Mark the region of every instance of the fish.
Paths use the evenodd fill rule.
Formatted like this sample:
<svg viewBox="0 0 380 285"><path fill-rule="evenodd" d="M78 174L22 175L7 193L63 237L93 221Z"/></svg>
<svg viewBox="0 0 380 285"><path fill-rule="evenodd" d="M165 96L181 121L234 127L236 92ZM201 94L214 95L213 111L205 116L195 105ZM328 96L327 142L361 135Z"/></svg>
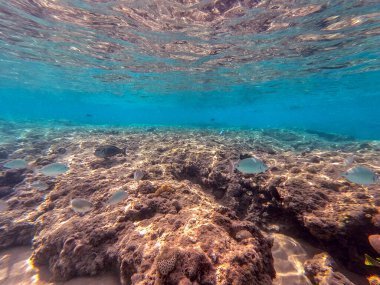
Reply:
<svg viewBox="0 0 380 285"><path fill-rule="evenodd" d="M346 167L348 167L352 165L354 161L354 156L349 156L351 157L346 158L344 161L343 165Z"/></svg>
<svg viewBox="0 0 380 285"><path fill-rule="evenodd" d="M23 159L14 159L4 164L3 167L10 169L20 169L27 168L27 162Z"/></svg>
<svg viewBox="0 0 380 285"><path fill-rule="evenodd" d="M154 127L150 127L152 128L148 128L147 127L146 132L152 132L156 131L156 128Z"/></svg>
<svg viewBox="0 0 380 285"><path fill-rule="evenodd" d="M125 157L126 153L126 148L121 149L115 146L111 145L104 145L96 148L95 151L94 155L100 158L108 158L114 156L118 154L123 154Z"/></svg>
<svg viewBox="0 0 380 285"><path fill-rule="evenodd" d="M241 172L245 174L256 174L264 172L268 169L267 165L262 161L256 158L252 157L248 158L247 158L240 160L237 164L236 169Z"/></svg>
<svg viewBox="0 0 380 285"><path fill-rule="evenodd" d="M40 169L39 168L39 172L47 176L55 177L68 171L69 169L69 168L66 164L60 163L53 163L45 166Z"/></svg>
<svg viewBox="0 0 380 285"><path fill-rule="evenodd" d="M379 267L380 269L380 261L377 259L373 258L370 256L366 254L365 255L365 265Z"/></svg>
<svg viewBox="0 0 380 285"><path fill-rule="evenodd" d="M49 187L49 186L46 182L38 180L33 182L30 185L30 187L35 189L39 191L44 191L48 189Z"/></svg>
<svg viewBox="0 0 380 285"><path fill-rule="evenodd" d="M91 210L93 206L93 204L89 201L85 199L77 198L70 200L70 205L73 210L77 213L83 214Z"/></svg>
<svg viewBox="0 0 380 285"><path fill-rule="evenodd" d="M118 203L123 200L128 196L127 192L122 190L117 190L119 191L114 192L109 199L106 204L109 205L113 205Z"/></svg>
<svg viewBox="0 0 380 285"><path fill-rule="evenodd" d="M369 285L379 285L380 283L380 277L376 275L372 275L368 277L367 278L367 279L369 283Z"/></svg>
<svg viewBox="0 0 380 285"><path fill-rule="evenodd" d="M368 238L368 240L373 249L379 254L380 254L380 235L376 234L372 235L371 234Z"/></svg>
<svg viewBox="0 0 380 285"><path fill-rule="evenodd" d="M0 199L0 212L6 211L8 209L8 205L6 201Z"/></svg>
<svg viewBox="0 0 380 285"><path fill-rule="evenodd" d="M134 173L134 180L137 181L141 180L144 176L144 172L140 170L136 170Z"/></svg>
<svg viewBox="0 0 380 285"><path fill-rule="evenodd" d="M224 134L224 130L222 129L219 133L219 135L223 135Z"/></svg>
<svg viewBox="0 0 380 285"><path fill-rule="evenodd" d="M341 175L351 182L364 185L369 185L374 184L378 181L378 177L377 176L371 169L361 166L356 166L351 168Z"/></svg>
<svg viewBox="0 0 380 285"><path fill-rule="evenodd" d="M237 162L232 160L229 160L228 169L229 175L232 176L235 170Z"/></svg>

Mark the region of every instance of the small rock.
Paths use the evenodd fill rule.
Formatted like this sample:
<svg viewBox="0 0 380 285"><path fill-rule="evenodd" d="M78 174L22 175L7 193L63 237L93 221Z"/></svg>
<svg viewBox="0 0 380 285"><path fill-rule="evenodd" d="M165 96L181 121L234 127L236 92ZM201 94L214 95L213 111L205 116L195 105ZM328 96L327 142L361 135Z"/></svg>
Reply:
<svg viewBox="0 0 380 285"><path fill-rule="evenodd" d="M2 198L8 195L13 192L13 188L8 186L1 186L0 189L0 198Z"/></svg>
<svg viewBox="0 0 380 285"><path fill-rule="evenodd" d="M8 158L8 154L5 150L1 149L0 152L0 159L7 159Z"/></svg>
<svg viewBox="0 0 380 285"><path fill-rule="evenodd" d="M137 189L139 193L143 194L147 194L154 193L156 190L155 186L150 182L145 180L141 181Z"/></svg>
<svg viewBox="0 0 380 285"><path fill-rule="evenodd" d="M235 235L236 240L241 241L245 239L252 238L252 234L249 231L245 230L239 230L241 231L237 232L236 237Z"/></svg>

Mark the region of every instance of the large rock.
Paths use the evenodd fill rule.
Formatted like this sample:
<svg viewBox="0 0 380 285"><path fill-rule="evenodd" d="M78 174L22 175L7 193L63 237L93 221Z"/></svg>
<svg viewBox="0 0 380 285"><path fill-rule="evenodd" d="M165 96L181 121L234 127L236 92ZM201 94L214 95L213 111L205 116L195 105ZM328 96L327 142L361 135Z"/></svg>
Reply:
<svg viewBox="0 0 380 285"><path fill-rule="evenodd" d="M155 192L143 190L146 186L129 191L130 195L123 205L105 207L97 202L94 210L80 217L67 207L70 198L66 196L57 196L54 209L41 215L37 222L39 230L34 243L35 250L32 259L36 265L48 265L56 279L69 279L75 276L86 275L94 275L112 268L120 270L123 284L190 284L194 282L201 284L236 284L269 285L275 274L270 250L272 243L271 239L264 236L253 223L240 221L235 215L226 208L221 207L198 187L187 180L180 184L167 182L148 186L156 188ZM91 196L91 200L100 201L105 194L98 192L93 192L92 187L85 188L82 183L73 183L72 177L61 182L59 188L55 188L44 204L49 204L56 191L70 192L72 196L78 193Z"/></svg>
<svg viewBox="0 0 380 285"><path fill-rule="evenodd" d="M315 255L311 260L306 261L304 266L306 274L311 281L315 285L355 285L341 273L337 270L337 266L335 262L331 256L330 256L326 252Z"/></svg>

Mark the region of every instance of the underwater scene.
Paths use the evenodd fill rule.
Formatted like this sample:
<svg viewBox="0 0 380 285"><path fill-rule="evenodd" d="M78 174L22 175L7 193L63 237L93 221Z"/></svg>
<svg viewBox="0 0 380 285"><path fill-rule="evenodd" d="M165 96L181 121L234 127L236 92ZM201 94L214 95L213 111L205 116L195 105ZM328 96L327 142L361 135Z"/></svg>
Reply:
<svg viewBox="0 0 380 285"><path fill-rule="evenodd" d="M96 0L0 0L0 285L341 285L380 285L380 0Z"/></svg>

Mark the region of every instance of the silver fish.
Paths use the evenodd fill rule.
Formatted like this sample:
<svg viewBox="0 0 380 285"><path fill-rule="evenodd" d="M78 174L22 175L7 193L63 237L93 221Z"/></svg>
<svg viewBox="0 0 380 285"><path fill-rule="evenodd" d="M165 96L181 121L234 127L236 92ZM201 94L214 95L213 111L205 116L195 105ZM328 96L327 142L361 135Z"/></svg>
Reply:
<svg viewBox="0 0 380 285"><path fill-rule="evenodd" d="M85 199L77 198L70 200L70 205L73 210L77 213L83 214L91 210L93 206L93 204L89 201Z"/></svg>
<svg viewBox="0 0 380 285"><path fill-rule="evenodd" d="M51 176L54 177L64 173L69 170L69 168L66 164L60 163L53 163L42 167L39 171L39 172L47 176Z"/></svg>
<svg viewBox="0 0 380 285"><path fill-rule="evenodd" d="M109 199L106 204L109 205L113 205L118 203L123 200L128 196L126 191L121 190L117 190L119 191L114 192Z"/></svg>
<svg viewBox="0 0 380 285"><path fill-rule="evenodd" d="M140 170L136 170L134 173L134 180L137 181L141 180L144 176L144 172Z"/></svg>
<svg viewBox="0 0 380 285"><path fill-rule="evenodd" d="M354 156L349 156L351 157L346 158L344 161L343 165L346 167L348 167L352 165L354 161Z"/></svg>
<svg viewBox="0 0 380 285"><path fill-rule="evenodd" d="M371 169L361 166L356 166L351 168L341 175L344 177L348 180L354 183L365 185L369 185L374 184L378 181L378 177L377 176Z"/></svg>
<svg viewBox="0 0 380 285"><path fill-rule="evenodd" d="M94 155L100 158L108 158L114 156L118 154L126 155L126 148L121 149L115 146L111 145L103 145L105 146L100 146L96 148Z"/></svg>
<svg viewBox="0 0 380 285"><path fill-rule="evenodd" d="M21 159L14 159L4 164L3 167L10 169L19 169L26 168L28 164L27 163L25 160Z"/></svg>
<svg viewBox="0 0 380 285"><path fill-rule="evenodd" d="M232 160L229 160L228 169L229 175L232 176L235 170L237 162Z"/></svg>
<svg viewBox="0 0 380 285"><path fill-rule="evenodd" d="M251 158L247 158L239 161L236 167L236 169L245 174L256 174L264 172L268 169L264 162L256 158L252 157Z"/></svg>
<svg viewBox="0 0 380 285"><path fill-rule="evenodd" d="M33 182L30 185L30 187L39 191L44 191L48 189L49 187L49 186L46 182L38 180Z"/></svg>

